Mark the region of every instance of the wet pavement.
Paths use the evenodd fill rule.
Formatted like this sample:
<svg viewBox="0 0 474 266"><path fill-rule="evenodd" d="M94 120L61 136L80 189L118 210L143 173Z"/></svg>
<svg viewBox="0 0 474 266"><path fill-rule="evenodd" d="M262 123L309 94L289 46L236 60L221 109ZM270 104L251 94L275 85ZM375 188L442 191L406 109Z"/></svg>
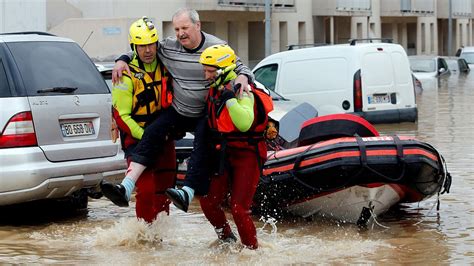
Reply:
<svg viewBox="0 0 474 266"><path fill-rule="evenodd" d="M246 264L330 263L353 264L470 264L474 263L474 203L473 199L474 177L474 73L467 75L454 75L440 80L422 81L424 88L417 96L419 122L375 126L384 135L394 134L414 136L435 146L445 158L453 180L450 194L440 195L440 211L436 210L436 197L416 204L405 204L393 209L377 220L383 227L376 224L367 230L361 230L354 225L340 224L319 218L265 223L255 216L260 246L257 251L244 250L239 244L222 244L216 241L215 233L201 212L197 202L193 202L188 213L184 213L172 207L170 216L161 216L152 226L136 220L132 201L132 208L118 208L106 199L90 199L88 211L68 212L60 204L36 203L0 209L0 263L81 264Z"/></svg>

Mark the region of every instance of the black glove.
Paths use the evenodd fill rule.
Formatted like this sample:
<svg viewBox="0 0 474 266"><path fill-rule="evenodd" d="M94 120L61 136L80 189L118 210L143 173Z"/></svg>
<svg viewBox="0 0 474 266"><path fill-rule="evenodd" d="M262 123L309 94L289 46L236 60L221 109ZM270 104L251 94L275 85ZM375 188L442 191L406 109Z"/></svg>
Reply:
<svg viewBox="0 0 474 266"><path fill-rule="evenodd" d="M238 83L234 85L233 89L235 94L239 93L240 89L242 85L241 83Z"/></svg>
<svg viewBox="0 0 474 266"><path fill-rule="evenodd" d="M227 100L234 98L236 98L235 94L234 92L230 90L224 89L224 91L222 91L220 98L221 104L225 104Z"/></svg>

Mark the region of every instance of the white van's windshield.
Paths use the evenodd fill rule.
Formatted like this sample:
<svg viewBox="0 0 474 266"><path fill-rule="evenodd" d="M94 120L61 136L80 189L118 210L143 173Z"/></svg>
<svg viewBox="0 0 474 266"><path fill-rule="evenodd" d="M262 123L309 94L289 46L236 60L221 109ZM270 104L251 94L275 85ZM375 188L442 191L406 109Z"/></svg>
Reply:
<svg viewBox="0 0 474 266"><path fill-rule="evenodd" d="M275 91L276 78L278 71L278 65L276 64L272 64L260 68L258 69L254 72L255 78L258 82L262 83L265 87L271 91Z"/></svg>

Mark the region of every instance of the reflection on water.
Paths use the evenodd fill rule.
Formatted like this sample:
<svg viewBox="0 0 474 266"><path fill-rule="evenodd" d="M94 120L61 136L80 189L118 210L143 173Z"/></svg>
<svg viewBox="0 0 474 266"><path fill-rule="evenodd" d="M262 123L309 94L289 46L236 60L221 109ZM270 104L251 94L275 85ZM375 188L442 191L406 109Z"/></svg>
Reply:
<svg viewBox="0 0 474 266"><path fill-rule="evenodd" d="M201 213L195 200L187 214L172 208L170 216L160 216L157 222L151 225L135 220L134 208L118 208L106 200L91 200L87 212L67 213L58 206L44 205L35 205L28 207L0 208L0 263L11 263L112 264L253 264L320 263L363 264L371 263L410 264L471 264L474 260L474 204L471 197L474 186L474 104L474 73L466 76L452 75L448 78L435 81L436 87L426 87L417 97L419 112L419 122L376 126L384 135L395 134L414 136L435 146L445 158L453 178L451 193L440 196L440 211L436 210L437 199L433 198L421 203L402 205L392 209L378 220L383 227L375 225L368 230L361 230L353 225L340 224L319 218L278 221L273 227L256 218L260 248L257 252L244 249L238 244L223 244L217 241L214 231Z"/></svg>

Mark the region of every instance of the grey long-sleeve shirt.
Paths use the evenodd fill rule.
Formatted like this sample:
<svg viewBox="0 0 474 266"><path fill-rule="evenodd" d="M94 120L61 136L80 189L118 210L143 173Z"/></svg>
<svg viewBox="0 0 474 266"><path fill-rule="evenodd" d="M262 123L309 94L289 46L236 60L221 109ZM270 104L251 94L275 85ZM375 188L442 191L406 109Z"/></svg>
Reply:
<svg viewBox="0 0 474 266"><path fill-rule="evenodd" d="M202 32L202 42L198 47L192 50L184 48L175 37L169 37L159 42L158 49L158 56L173 77L173 84L174 96L172 105L180 115L191 117L198 117L205 114L206 99L209 87L209 83L205 79L202 65L199 62L200 55L207 47L217 44L224 44L224 41L212 35ZM241 62L240 58L237 58L237 66L235 70L238 75L243 74L249 77L251 83L255 79L250 69ZM131 58L133 54L131 52L126 55Z"/></svg>

